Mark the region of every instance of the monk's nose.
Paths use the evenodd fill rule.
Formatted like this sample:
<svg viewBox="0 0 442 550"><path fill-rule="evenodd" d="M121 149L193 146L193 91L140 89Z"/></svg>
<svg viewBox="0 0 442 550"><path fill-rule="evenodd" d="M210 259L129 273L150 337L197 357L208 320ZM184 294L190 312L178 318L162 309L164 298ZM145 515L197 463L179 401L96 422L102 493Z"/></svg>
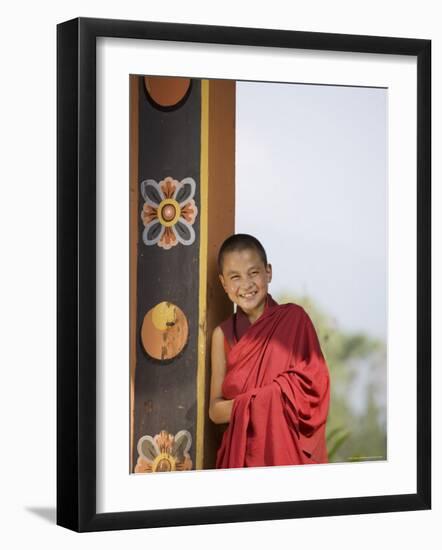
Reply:
<svg viewBox="0 0 442 550"><path fill-rule="evenodd" d="M245 285L244 286L244 292L246 292L252 290L253 286L253 282L251 281L246 281Z"/></svg>

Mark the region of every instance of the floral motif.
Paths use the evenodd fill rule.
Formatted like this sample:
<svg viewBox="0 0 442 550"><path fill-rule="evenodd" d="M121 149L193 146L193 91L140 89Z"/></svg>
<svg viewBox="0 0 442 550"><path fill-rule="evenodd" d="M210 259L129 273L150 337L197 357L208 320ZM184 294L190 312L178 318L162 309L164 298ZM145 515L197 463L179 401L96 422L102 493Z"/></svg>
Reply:
<svg viewBox="0 0 442 550"><path fill-rule="evenodd" d="M141 193L145 201L141 214L141 218L145 227L142 234L143 242L147 245L157 245L166 250L180 243L184 245L191 245L195 240L194 222L198 213L197 207L193 198L195 193L196 184L193 178L188 177L180 181L167 177L159 182L151 179L141 181Z"/></svg>
<svg viewBox="0 0 442 550"><path fill-rule="evenodd" d="M135 473L146 473L170 471L192 470L192 461L188 452L192 443L192 438L190 433L186 430L179 431L175 436L164 430L152 437L148 435L141 437L138 443L137 448L139 456L135 468Z"/></svg>

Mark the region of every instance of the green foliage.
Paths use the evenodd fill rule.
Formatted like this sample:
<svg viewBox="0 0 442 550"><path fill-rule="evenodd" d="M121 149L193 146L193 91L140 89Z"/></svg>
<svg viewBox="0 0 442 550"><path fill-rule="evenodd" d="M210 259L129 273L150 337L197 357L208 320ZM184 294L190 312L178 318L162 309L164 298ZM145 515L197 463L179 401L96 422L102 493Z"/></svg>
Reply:
<svg viewBox="0 0 442 550"><path fill-rule="evenodd" d="M351 333L340 329L335 319L328 315L310 298L306 296L300 297L284 295L277 298L278 303L294 302L302 306L310 316L315 327L329 368L331 381L331 397L330 410L327 425L327 443L330 462L337 462L367 460L378 460L386 458L386 435L385 416L386 384L385 380L386 366L386 348L384 342L361 332Z"/></svg>
<svg viewBox="0 0 442 550"><path fill-rule="evenodd" d="M339 449L349 436L350 432L340 427L332 429L327 435L327 441L328 457L330 462L333 462L334 457Z"/></svg>

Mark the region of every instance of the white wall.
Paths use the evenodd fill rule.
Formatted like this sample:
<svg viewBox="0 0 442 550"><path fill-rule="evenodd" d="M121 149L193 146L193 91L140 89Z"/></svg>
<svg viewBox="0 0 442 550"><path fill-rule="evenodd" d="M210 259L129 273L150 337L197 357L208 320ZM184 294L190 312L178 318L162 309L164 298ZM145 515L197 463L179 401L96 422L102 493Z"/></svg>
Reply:
<svg viewBox="0 0 442 550"><path fill-rule="evenodd" d="M63 20L83 16L291 29L298 30L426 38L433 38L433 149L436 153L433 158L434 264L433 282L441 279L440 207L441 151L442 26L435 1L389 3L377 0L362 3L343 0L292 3L279 0L258 4L226 0L222 3L170 0L166 3L68 0L57 4L42 0L38 2L18 2L2 13L2 69L0 125L2 140L0 223L2 240L2 278L0 301L2 328L2 380L0 401L2 425L0 481L1 524L0 539L5 548L16 548L39 543L47 548L95 548L97 544L111 548L132 544L155 548L189 547L214 549L239 547L243 538L249 547L262 548L283 544L290 547L371 549L382 547L410 548L430 545L431 540L440 540L439 526L442 516L440 468L434 468L433 485L436 489L433 499L433 511L239 524L77 535L55 526L55 157L55 25ZM440 285L434 284L433 340L434 388L441 388L441 347L440 342L441 300ZM434 391L433 464L441 465L441 403Z"/></svg>

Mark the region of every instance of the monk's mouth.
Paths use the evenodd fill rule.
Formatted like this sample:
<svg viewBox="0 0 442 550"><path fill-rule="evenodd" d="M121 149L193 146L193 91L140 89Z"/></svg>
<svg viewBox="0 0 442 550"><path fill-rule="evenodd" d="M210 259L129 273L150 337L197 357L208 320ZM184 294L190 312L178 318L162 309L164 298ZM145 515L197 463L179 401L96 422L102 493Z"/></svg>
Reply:
<svg viewBox="0 0 442 550"><path fill-rule="evenodd" d="M255 291L248 293L244 294L240 294L241 299L242 298L246 298L246 299L254 297L257 293L257 291Z"/></svg>

